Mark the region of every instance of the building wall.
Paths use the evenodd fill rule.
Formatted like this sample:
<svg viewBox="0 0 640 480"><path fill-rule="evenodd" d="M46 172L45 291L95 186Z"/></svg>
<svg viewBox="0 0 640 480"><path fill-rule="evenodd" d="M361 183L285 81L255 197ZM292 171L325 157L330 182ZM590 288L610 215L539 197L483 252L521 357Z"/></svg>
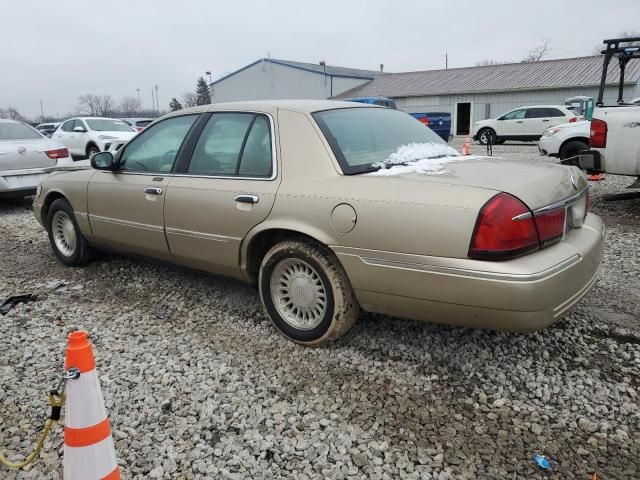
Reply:
<svg viewBox="0 0 640 480"><path fill-rule="evenodd" d="M508 111L522 106L546 104L556 104L563 105L566 98L571 96L582 95L597 97L598 87L590 88L575 88L529 91L520 91L497 93L484 93L464 95L453 95L414 97L394 98L398 108L410 113L433 112L448 112L452 114L452 133L454 132L456 121L456 103L471 102L471 123L488 118L494 118ZM605 91L605 102L615 102L617 98L617 87L607 87ZM626 98L631 99L630 95L625 95Z"/></svg>
<svg viewBox="0 0 640 480"><path fill-rule="evenodd" d="M327 76L281 65L262 61L213 85L212 101L216 103L221 102L246 100L287 99L326 99L367 82L368 80Z"/></svg>

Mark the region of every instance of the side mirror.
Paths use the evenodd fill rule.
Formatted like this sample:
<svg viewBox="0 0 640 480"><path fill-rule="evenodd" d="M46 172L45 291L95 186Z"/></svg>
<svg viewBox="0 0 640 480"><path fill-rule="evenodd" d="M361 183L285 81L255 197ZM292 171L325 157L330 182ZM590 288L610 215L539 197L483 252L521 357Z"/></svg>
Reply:
<svg viewBox="0 0 640 480"><path fill-rule="evenodd" d="M100 152L93 155L90 160L91 166L95 169L100 170L113 171L117 169L117 164L114 160L112 153L108 152Z"/></svg>
<svg viewBox="0 0 640 480"><path fill-rule="evenodd" d="M86 129L83 127L81 126L77 126L73 128L74 132L77 132L82 133L86 132Z"/></svg>

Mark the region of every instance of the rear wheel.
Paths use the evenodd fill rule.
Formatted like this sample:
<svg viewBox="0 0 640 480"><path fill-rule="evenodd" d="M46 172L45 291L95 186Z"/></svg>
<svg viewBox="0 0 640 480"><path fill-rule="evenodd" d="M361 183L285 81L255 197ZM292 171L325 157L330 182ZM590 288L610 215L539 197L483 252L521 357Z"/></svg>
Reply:
<svg viewBox="0 0 640 480"><path fill-rule="evenodd" d="M51 246L57 258L64 264L70 266L79 266L87 263L91 256L91 248L78 227L72 207L67 200L61 198L53 202L50 207L47 217L47 229Z"/></svg>
<svg viewBox="0 0 640 480"><path fill-rule="evenodd" d="M291 239L278 243L268 251L262 262L259 277L260 296L264 307L273 324L282 335L295 342L307 345L317 345L337 339L348 331L354 324L359 313L359 307L345 272L334 254L325 247L304 239Z"/></svg>
<svg viewBox="0 0 640 480"><path fill-rule="evenodd" d="M586 150L589 148L588 144L583 141L579 140L575 140L567 143L561 147L559 154L560 159L562 164L572 165L579 166L578 156L581 150Z"/></svg>
<svg viewBox="0 0 640 480"><path fill-rule="evenodd" d="M488 143L495 144L496 142L496 136L495 131L490 128L484 128L479 131L478 136L479 143L483 145L487 145Z"/></svg>

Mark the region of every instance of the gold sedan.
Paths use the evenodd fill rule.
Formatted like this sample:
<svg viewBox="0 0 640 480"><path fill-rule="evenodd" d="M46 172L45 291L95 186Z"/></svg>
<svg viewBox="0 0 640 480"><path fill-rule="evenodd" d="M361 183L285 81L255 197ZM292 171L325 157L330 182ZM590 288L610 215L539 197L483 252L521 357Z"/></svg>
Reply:
<svg viewBox="0 0 640 480"><path fill-rule="evenodd" d="M75 266L88 262L95 247L150 257L257 284L264 308L278 331L293 341L312 346L340 337L354 324L361 309L401 317L482 328L522 331L541 329L566 313L593 286L602 260L605 232L601 218L587 212L588 188L583 173L573 167L461 156L424 125L403 112L368 105L333 101L256 101L202 106L171 113L154 122L114 155L105 151L92 157L92 169L54 174L43 182L34 201L34 214L47 231L54 253L63 264Z"/></svg>

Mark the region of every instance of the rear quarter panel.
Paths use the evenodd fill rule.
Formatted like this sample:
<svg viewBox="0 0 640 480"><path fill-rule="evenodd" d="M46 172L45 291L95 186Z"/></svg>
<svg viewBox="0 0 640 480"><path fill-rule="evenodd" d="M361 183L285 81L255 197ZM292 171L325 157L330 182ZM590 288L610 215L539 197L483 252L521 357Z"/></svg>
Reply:
<svg viewBox="0 0 640 480"><path fill-rule="evenodd" d="M605 121L607 125L607 139L606 148L598 149L604 158L604 168L607 173L630 175L640 175L640 107L611 107L607 108L597 108L592 117Z"/></svg>

